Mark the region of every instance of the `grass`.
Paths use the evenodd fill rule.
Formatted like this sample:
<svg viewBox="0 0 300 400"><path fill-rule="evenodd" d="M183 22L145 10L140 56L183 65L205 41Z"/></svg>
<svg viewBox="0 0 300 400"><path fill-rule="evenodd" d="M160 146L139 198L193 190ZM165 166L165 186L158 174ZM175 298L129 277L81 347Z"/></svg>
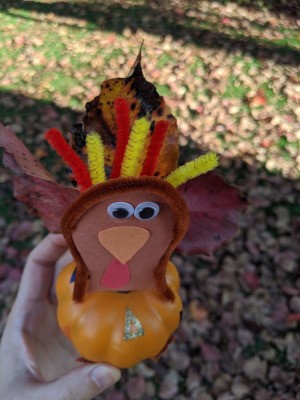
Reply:
<svg viewBox="0 0 300 400"><path fill-rule="evenodd" d="M57 71L52 79L49 87L49 91L52 92L58 92L64 95L68 95L69 92L72 87L77 85L77 81L75 78L65 75L67 74L63 71Z"/></svg>
<svg viewBox="0 0 300 400"><path fill-rule="evenodd" d="M199 57L195 57L195 59L193 63L189 66L189 72L193 74L195 78L197 78L197 74L196 73L200 70L201 72L205 72L207 69L207 67L203 60Z"/></svg>
<svg viewBox="0 0 300 400"><path fill-rule="evenodd" d="M166 53L159 56L159 57L156 64L159 69L160 69L168 65L169 64L174 62L174 58L170 55Z"/></svg>
<svg viewBox="0 0 300 400"><path fill-rule="evenodd" d="M48 60L57 59L55 60L60 60L63 56L66 49L66 48L65 44L59 39L59 41L57 36L58 35L53 32L49 32L45 37L44 43L42 48L40 50Z"/></svg>
<svg viewBox="0 0 300 400"><path fill-rule="evenodd" d="M267 101L268 104L272 104L275 105L279 112L287 103L287 98L285 95L276 93L271 86L271 82L264 82L260 87L261 91L262 90L266 97Z"/></svg>
<svg viewBox="0 0 300 400"><path fill-rule="evenodd" d="M156 83L155 85L158 92L160 96L167 96L167 97L172 95L172 92L170 86L166 84L158 84Z"/></svg>
<svg viewBox="0 0 300 400"><path fill-rule="evenodd" d="M222 95L223 98L234 99L234 98L239 99L244 99L249 91L250 91L250 88L243 85L240 80L238 76L234 74L230 76L227 87Z"/></svg>
<svg viewBox="0 0 300 400"><path fill-rule="evenodd" d="M263 67L263 66L262 62L261 62L255 58L250 59L252 60L247 61L243 61L243 72L247 74L249 74L250 71L254 69L259 70Z"/></svg>
<svg viewBox="0 0 300 400"><path fill-rule="evenodd" d="M114 49L106 55L104 59L105 59L105 62L108 62L115 58L119 58L117 57L124 55L124 52L120 49Z"/></svg>

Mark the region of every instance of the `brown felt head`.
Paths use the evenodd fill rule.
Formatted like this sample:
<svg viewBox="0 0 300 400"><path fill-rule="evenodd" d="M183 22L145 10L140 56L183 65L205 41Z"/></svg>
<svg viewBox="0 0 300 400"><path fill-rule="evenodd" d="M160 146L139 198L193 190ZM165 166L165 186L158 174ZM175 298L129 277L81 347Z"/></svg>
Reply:
<svg viewBox="0 0 300 400"><path fill-rule="evenodd" d="M104 218L110 199L121 201L125 200L136 205L133 201L147 200L154 201L159 200L163 205L159 223L154 221L147 225L143 225L140 221L133 221L123 229L139 230L140 234L134 245L141 248L148 239L148 225L150 226L150 238L155 237L154 241L149 241L149 246L144 246L146 253L141 255L138 264L143 265L132 274L132 286L128 285L124 290L146 289L142 281L147 281L151 288L151 277L143 274L142 270L148 259L160 256L151 272L155 288L167 299L172 300L173 294L166 282L165 273L167 264L172 253L187 231L189 220L189 213L184 200L174 187L161 178L144 176L140 177L118 178L95 185L83 193L71 205L66 212L62 220L62 231L72 254L77 265L73 299L78 302L82 301L86 291L90 272L94 272L94 264L101 253L97 253L96 242L104 245L113 252L114 243L109 243L110 231L114 229L114 223L104 222ZM125 247L120 258L126 260L131 257ZM100 218L101 232L97 234L99 230L96 219L103 212L103 217ZM103 228L106 236L102 237ZM134 236L131 242L135 242ZM116 236L112 234L112 239Z"/></svg>

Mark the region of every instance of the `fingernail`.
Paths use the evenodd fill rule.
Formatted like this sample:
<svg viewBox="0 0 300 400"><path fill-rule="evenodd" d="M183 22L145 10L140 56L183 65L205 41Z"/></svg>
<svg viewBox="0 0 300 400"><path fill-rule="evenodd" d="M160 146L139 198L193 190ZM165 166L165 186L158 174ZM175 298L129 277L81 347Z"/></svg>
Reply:
<svg viewBox="0 0 300 400"><path fill-rule="evenodd" d="M115 368L111 367L101 366L96 366L91 372L91 378L96 385L101 389L103 389L114 384L115 383L120 379L121 375L119 370Z"/></svg>

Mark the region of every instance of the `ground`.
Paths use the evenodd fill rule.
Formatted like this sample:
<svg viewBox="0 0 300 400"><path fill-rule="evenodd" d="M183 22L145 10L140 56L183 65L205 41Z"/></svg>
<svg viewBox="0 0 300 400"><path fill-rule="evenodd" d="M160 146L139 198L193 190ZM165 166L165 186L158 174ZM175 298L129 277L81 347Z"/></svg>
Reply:
<svg viewBox="0 0 300 400"><path fill-rule="evenodd" d="M86 102L98 95L100 83L105 79L127 75L138 51L139 45L144 40L143 63L146 78L155 83L178 119L182 161L201 151L210 149L220 154L221 167L219 171L229 183L235 184L248 199L249 207L240 222L240 230L233 241L217 251L214 258L186 257L175 255L173 259L181 274L184 305L183 319L175 341L158 363L150 361L124 372L121 383L98 399L109 400L139 399L210 400L232 400L236 399L275 400L299 399L300 335L300 300L299 247L300 207L299 199L300 99L300 11L296 1L239 1L219 0L211 1L119 0L95 2L89 1L0 1L0 121L11 127L61 183L68 179L62 165L43 140L44 131L54 126L66 133L72 124L81 120ZM0 267L0 332L16 294L24 261L30 250L46 232L39 220L28 215L24 206L13 200L11 178L3 168L0 177L0 220L2 261Z"/></svg>

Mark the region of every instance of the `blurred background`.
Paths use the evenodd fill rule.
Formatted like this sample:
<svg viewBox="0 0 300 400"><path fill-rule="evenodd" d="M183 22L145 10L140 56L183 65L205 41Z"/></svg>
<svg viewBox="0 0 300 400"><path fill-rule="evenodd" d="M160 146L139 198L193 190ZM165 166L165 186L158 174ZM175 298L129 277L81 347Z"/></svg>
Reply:
<svg viewBox="0 0 300 400"><path fill-rule="evenodd" d="M234 240L216 253L214 258L184 257L176 255L172 258L181 272L184 306L183 320L175 341L158 363L148 361L124 372L121 383L97 399L114 400L138 399L215 400L295 400L300 399L300 278L299 271L300 185L299 176L300 154L300 6L298 0L241 0L187 1L181 0L59 1L0 1L0 122L10 126L49 170L62 182L67 179L64 167L59 159L53 156L43 138L44 131L54 126L67 133L72 125L81 121L85 103L98 95L101 82L106 79L126 76L144 39L143 66L146 79L154 83L177 118L179 127L182 161L203 150L212 150L220 154L221 166L218 171L228 182L237 186L250 204L240 223L240 231ZM10 174L2 168L0 178L0 252L0 333L16 294L23 265L30 250L46 234L41 222L28 214L24 206L13 199Z"/></svg>

